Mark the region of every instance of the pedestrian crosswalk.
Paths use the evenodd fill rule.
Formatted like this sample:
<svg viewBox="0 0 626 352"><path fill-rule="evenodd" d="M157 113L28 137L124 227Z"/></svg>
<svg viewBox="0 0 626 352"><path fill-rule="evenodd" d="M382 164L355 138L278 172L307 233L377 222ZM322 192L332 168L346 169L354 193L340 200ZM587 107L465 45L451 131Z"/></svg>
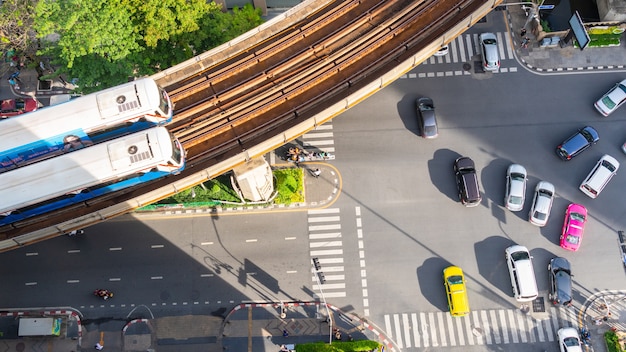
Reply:
<svg viewBox="0 0 626 352"><path fill-rule="evenodd" d="M310 254L311 258L317 258L326 281L320 285L318 281L318 277L314 274L312 278L313 291L320 293L319 297L323 296L327 298L338 297L346 297L346 290L343 251L343 244L340 219L340 208L327 208L325 209L312 209L308 210L308 225Z"/></svg>
<svg viewBox="0 0 626 352"><path fill-rule="evenodd" d="M333 134L332 129L332 122L328 122L324 124L319 126L315 129L305 134L301 137L303 147L311 151L322 151L330 153L335 153Z"/></svg>
<svg viewBox="0 0 626 352"><path fill-rule="evenodd" d="M406 351L417 350L430 347L493 345L555 341L557 330L563 327L576 326L576 311L572 309L550 307L547 315L543 313L539 317L524 313L517 309L477 310L464 317L453 317L447 312L425 312L386 314L384 319L387 336L394 340L399 347Z"/></svg>
<svg viewBox="0 0 626 352"><path fill-rule="evenodd" d="M479 33L462 34L449 43L449 50L448 54L441 56L432 56L420 64L413 72L404 75L400 78L421 78L440 77L464 75L471 75L470 71L459 66L465 63L475 64L475 61L480 61L480 56ZM517 65L515 61L514 46L507 32L495 32L498 44L498 49L501 65L497 73L513 72L517 72Z"/></svg>

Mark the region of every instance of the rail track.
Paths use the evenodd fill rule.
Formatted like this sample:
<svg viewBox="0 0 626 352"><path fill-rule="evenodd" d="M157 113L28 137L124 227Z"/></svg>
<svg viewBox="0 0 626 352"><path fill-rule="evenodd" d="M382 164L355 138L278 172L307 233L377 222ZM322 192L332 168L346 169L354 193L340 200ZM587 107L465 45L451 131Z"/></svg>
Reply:
<svg viewBox="0 0 626 352"><path fill-rule="evenodd" d="M331 104L349 95L413 55L439 37L458 22L469 16L489 0L346 0L333 2L277 34L221 62L165 87L175 104L175 119L168 127L180 139L188 153L188 166L181 176L192 174L196 170L239 153L262 141L307 119ZM138 189L110 195L49 215L14 224L0 229L0 239L5 239L59 223L81 215L85 215L165 185L174 178L167 178Z"/></svg>

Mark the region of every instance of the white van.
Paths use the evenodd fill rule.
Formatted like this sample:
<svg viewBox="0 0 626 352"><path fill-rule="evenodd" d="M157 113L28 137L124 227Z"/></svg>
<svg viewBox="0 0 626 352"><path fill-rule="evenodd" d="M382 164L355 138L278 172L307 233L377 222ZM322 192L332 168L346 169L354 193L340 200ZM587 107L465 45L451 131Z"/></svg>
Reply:
<svg viewBox="0 0 626 352"><path fill-rule="evenodd" d="M607 184L616 173L619 167L619 162L614 158L609 155L604 155L597 163L580 185L579 189L588 196L595 199L605 187Z"/></svg>
<svg viewBox="0 0 626 352"><path fill-rule="evenodd" d="M538 291L533 267L530 254L526 247L518 245L513 245L505 250L507 264L510 276L512 286L513 294L516 300L520 302L527 302L532 301L538 297Z"/></svg>

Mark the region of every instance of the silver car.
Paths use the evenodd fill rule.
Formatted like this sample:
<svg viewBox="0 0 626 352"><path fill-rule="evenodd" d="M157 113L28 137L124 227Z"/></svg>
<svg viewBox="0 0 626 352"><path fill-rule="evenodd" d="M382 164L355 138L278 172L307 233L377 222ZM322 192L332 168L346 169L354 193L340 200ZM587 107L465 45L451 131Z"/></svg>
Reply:
<svg viewBox="0 0 626 352"><path fill-rule="evenodd" d="M512 211L519 211L523 209L525 198L527 175L526 169L522 166L518 164L512 164L507 169L505 194L504 203L506 208Z"/></svg>
<svg viewBox="0 0 626 352"><path fill-rule="evenodd" d="M438 135L438 130L434 104L432 99L426 97L422 97L416 100L418 122L420 130L422 137L427 138L436 138Z"/></svg>
<svg viewBox="0 0 626 352"><path fill-rule="evenodd" d="M535 225L542 227L547 224L553 201L555 192L555 188L551 183L544 181L540 181L536 187L531 208L529 214L529 222Z"/></svg>
<svg viewBox="0 0 626 352"><path fill-rule="evenodd" d="M492 33L482 33L479 38L480 42L483 69L487 71L497 71L500 67L500 62L498 50L498 46L496 36Z"/></svg>

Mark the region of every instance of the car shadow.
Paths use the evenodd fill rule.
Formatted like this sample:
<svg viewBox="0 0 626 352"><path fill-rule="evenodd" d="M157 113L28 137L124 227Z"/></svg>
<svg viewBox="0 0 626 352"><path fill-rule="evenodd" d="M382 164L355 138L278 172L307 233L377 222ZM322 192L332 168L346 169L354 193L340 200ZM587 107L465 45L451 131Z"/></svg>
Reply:
<svg viewBox="0 0 626 352"><path fill-rule="evenodd" d="M481 188L483 195L483 203L490 202L490 208L494 217L501 223L506 223L506 212L508 212L504 206L503 201L504 197L506 170L511 163L509 160L501 158L496 158L489 163L483 170L478 170L481 182Z"/></svg>
<svg viewBox="0 0 626 352"><path fill-rule="evenodd" d="M512 240L499 235L495 235L486 238L481 241L476 243L474 247L478 270L479 274L493 286L509 297L513 297L510 279L505 259L505 249L510 246L516 244Z"/></svg>
<svg viewBox="0 0 626 352"><path fill-rule="evenodd" d="M412 93L403 96L403 97L397 104L397 110L400 117L406 129L412 132L416 135L422 137L417 118L417 113L416 100L424 95Z"/></svg>
<svg viewBox="0 0 626 352"><path fill-rule="evenodd" d="M453 169L454 161L462 155L448 149L438 149L434 154L432 159L429 160L427 165L431 183L443 194L455 202L459 202L458 192Z"/></svg>
<svg viewBox="0 0 626 352"><path fill-rule="evenodd" d="M449 266L453 265L444 259L437 257L432 257L425 260L421 266L417 267L416 274L419 287L423 297L435 307L442 311L448 311L448 306L443 279L443 269Z"/></svg>

